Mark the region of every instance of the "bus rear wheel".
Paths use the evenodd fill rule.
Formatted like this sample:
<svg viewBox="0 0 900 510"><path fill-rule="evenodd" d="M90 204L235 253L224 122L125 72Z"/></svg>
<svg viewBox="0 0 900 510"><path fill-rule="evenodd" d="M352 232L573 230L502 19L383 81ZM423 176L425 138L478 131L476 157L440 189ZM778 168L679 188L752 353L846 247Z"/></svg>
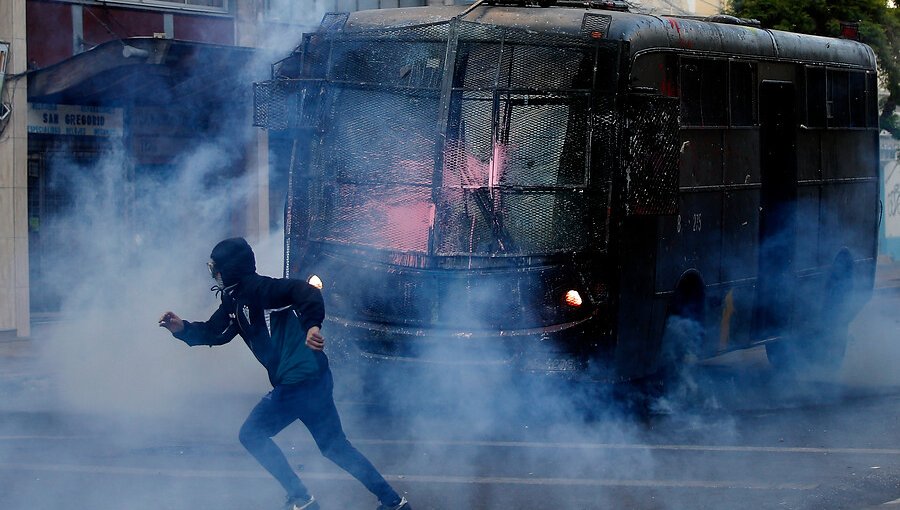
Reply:
<svg viewBox="0 0 900 510"><path fill-rule="evenodd" d="M765 344L768 361L776 371L797 375L830 376L839 370L844 358L849 335L848 329L851 318L853 290L853 262L848 250L844 250L836 257L824 289L824 297L810 324L801 330L796 337L789 337Z"/></svg>
<svg viewBox="0 0 900 510"><path fill-rule="evenodd" d="M821 330L804 334L798 337L788 337L775 341L766 344L766 352L769 363L777 372L788 375L815 376L829 376L837 372L842 364L849 335L847 325L827 331Z"/></svg>

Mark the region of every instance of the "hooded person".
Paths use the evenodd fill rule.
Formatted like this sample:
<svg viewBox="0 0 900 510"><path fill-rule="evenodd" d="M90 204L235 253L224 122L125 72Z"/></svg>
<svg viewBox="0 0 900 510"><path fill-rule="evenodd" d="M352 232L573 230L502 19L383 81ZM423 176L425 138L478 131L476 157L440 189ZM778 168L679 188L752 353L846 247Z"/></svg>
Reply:
<svg viewBox="0 0 900 510"><path fill-rule="evenodd" d="M158 324L189 345L223 345L239 335L266 370L273 388L254 408L240 429L239 440L249 452L280 483L287 493L286 510L312 510L320 508L318 503L290 466L284 455L272 438L295 420L300 420L309 430L322 454L353 476L378 498L380 510L410 510L410 505L385 480L376 469L346 438L333 400L333 379L324 350L325 340L320 331L325 316L323 299L318 289L300 280L270 278L256 274L255 255L244 238L229 238L218 243L212 251L208 265L211 275L218 283L213 288L221 298L221 304L206 322L185 321L172 312L165 312Z"/></svg>

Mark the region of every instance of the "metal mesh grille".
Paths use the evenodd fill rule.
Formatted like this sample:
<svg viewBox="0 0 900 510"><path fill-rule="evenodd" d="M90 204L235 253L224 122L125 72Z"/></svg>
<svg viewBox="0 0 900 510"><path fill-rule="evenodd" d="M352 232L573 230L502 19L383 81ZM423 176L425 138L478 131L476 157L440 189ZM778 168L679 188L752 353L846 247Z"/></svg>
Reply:
<svg viewBox="0 0 900 510"><path fill-rule="evenodd" d="M294 109L289 106L289 102L295 102L295 97L276 81L254 82L254 110L253 125L279 131L288 127L291 114Z"/></svg>
<svg viewBox="0 0 900 510"><path fill-rule="evenodd" d="M381 186L349 184L325 187L321 216L315 221L310 237L316 240L394 250L426 253L428 246L429 229L432 222L433 208L430 187L402 186Z"/></svg>
<svg viewBox="0 0 900 510"><path fill-rule="evenodd" d="M678 185L679 139L679 124L677 100L671 98L652 96L631 97L626 107L627 137L629 152L626 170L626 176L628 180L628 212L632 214L671 214L676 213Z"/></svg>
<svg viewBox="0 0 900 510"><path fill-rule="evenodd" d="M254 83L254 120L253 125L273 130L280 130L303 127L313 127L317 125L321 110L325 90L323 80L271 80L263 82Z"/></svg>
<svg viewBox="0 0 900 510"><path fill-rule="evenodd" d="M444 160L443 185L452 187L495 186L568 186L585 184L585 178L589 100L587 96L500 94L496 103L489 92L467 92L462 94L459 106L458 133L455 142L448 143ZM494 130L493 118L499 119L502 123Z"/></svg>
<svg viewBox="0 0 900 510"><path fill-rule="evenodd" d="M562 190L542 191L536 190L496 191L492 197L485 188L477 189L446 189L442 190L437 220L441 226L440 237L437 248L437 255L466 255L470 254L521 255L540 253L552 253L583 249L597 230L591 227L592 219L588 212L583 190Z"/></svg>
<svg viewBox="0 0 900 510"><path fill-rule="evenodd" d="M607 181L614 175L618 173L618 164L621 160L620 153L620 127L616 107L616 101L614 96L602 96L594 99L595 103L591 118L592 125L591 162L592 170L591 182L595 183Z"/></svg>
<svg viewBox="0 0 900 510"><path fill-rule="evenodd" d="M326 168L335 174L338 181L377 184L394 183L428 185L432 184L435 150L435 136L438 108L438 97L434 95L388 93L384 91L346 88L334 90L332 122L325 136L324 145L327 152L323 155Z"/></svg>
<svg viewBox="0 0 900 510"><path fill-rule="evenodd" d="M464 22L457 24L458 47L452 96L449 102L447 141L438 136L441 91L451 24L445 23L360 32L340 31L316 34L317 63L331 62L320 76L327 77L327 92L311 96L309 84L291 90L273 82L259 83L255 124L279 130L315 119L319 111L327 112L311 169L316 181L292 192L291 209L312 216L307 231L300 220L291 219L292 236L308 234L311 240L396 251L440 255L528 255L574 251L597 245L605 238L606 190L593 197L604 181L588 189L587 172L589 158L615 158L617 132L612 101L595 101L590 94L598 40ZM435 156L444 158L439 183L434 182ZM604 64L618 51L612 45L600 51ZM597 113L597 104L610 111Z"/></svg>
<svg viewBox="0 0 900 510"><path fill-rule="evenodd" d="M396 41L373 41L343 41L335 44L332 56L334 63L329 78L333 80L372 83L376 83L382 86L395 86L438 89L442 81L446 43L432 43Z"/></svg>
<svg viewBox="0 0 900 510"><path fill-rule="evenodd" d="M501 102L500 117L510 119L508 132L500 133L500 140L505 141L503 158L505 168L500 180L501 184L538 186L582 185L585 181L587 126L589 104L585 98L574 98L543 96L511 95Z"/></svg>
<svg viewBox="0 0 900 510"><path fill-rule="evenodd" d="M318 32L324 32L337 31L342 29L349 18L349 13L339 12L329 12L324 15L318 28Z"/></svg>
<svg viewBox="0 0 900 510"><path fill-rule="evenodd" d="M586 40L582 37L559 33L539 31L478 23L477 22L463 21L458 24L458 36L460 41L475 42L489 42L504 41L505 43L538 46L551 46L562 47L562 46L587 48L593 46L594 41Z"/></svg>
<svg viewBox="0 0 900 510"><path fill-rule="evenodd" d="M317 240L395 250L426 252L433 211L431 192L433 177L438 101L437 94L408 93L404 94L375 90L348 88L334 88L333 121L323 139L323 166L336 186L325 185L321 210L311 237Z"/></svg>
<svg viewBox="0 0 900 510"><path fill-rule="evenodd" d="M372 30L336 32L328 35L335 41L348 41L355 40L366 41L381 40L427 42L441 42L446 44L450 33L450 24L446 22L423 24Z"/></svg>
<svg viewBox="0 0 900 510"><path fill-rule="evenodd" d="M583 18L582 23L582 33L594 37L605 37L608 33L612 18L611 16L602 14L586 13Z"/></svg>
<svg viewBox="0 0 900 510"><path fill-rule="evenodd" d="M456 65L458 74L464 74L464 80L461 86L466 89L499 87L513 89L558 90L590 88L590 69L593 63L593 53L582 48L527 46L508 44L502 46L498 43L461 43Z"/></svg>

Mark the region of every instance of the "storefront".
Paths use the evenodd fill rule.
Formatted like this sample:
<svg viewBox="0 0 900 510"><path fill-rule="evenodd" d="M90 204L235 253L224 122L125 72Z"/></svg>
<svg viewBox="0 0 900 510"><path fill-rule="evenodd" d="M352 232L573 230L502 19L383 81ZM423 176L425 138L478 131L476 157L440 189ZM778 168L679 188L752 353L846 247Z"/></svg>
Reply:
<svg viewBox="0 0 900 510"><path fill-rule="evenodd" d="M268 67L254 68L254 49L149 38L134 38L109 42L30 75L28 87L28 225L32 315L58 312L65 275L55 273L52 260L66 249L64 232L58 231L56 219L70 213L79 197L72 192L73 174L82 183L101 178L91 173L102 171L103 162L112 158L124 168L122 180L115 182L121 197L115 214L139 237L148 212L134 209L134 198L147 191L143 188L163 184L192 150L215 141L233 146L234 155L217 171L223 178L267 171L257 155L266 153L264 134L251 128L252 80L264 78ZM222 200L242 202L232 220L231 234L254 237L268 233L268 185Z"/></svg>

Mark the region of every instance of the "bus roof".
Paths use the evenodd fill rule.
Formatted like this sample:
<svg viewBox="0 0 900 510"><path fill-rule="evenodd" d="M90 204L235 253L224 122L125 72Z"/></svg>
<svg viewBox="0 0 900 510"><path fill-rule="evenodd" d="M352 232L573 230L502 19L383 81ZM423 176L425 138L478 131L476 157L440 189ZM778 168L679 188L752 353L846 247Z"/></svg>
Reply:
<svg viewBox="0 0 900 510"><path fill-rule="evenodd" d="M794 33L742 25L718 23L701 19L566 7L501 7L481 6L464 16L465 21L526 29L530 31L582 36L582 22L585 14L610 16L610 25L605 39L627 41L631 55L650 50L670 48L685 51L712 53L733 56L764 57L804 62L854 66L875 70L875 55L869 46L855 41ZM343 30L350 31L391 28L421 24L445 22L462 13L467 6L436 6L358 11L351 14Z"/></svg>

